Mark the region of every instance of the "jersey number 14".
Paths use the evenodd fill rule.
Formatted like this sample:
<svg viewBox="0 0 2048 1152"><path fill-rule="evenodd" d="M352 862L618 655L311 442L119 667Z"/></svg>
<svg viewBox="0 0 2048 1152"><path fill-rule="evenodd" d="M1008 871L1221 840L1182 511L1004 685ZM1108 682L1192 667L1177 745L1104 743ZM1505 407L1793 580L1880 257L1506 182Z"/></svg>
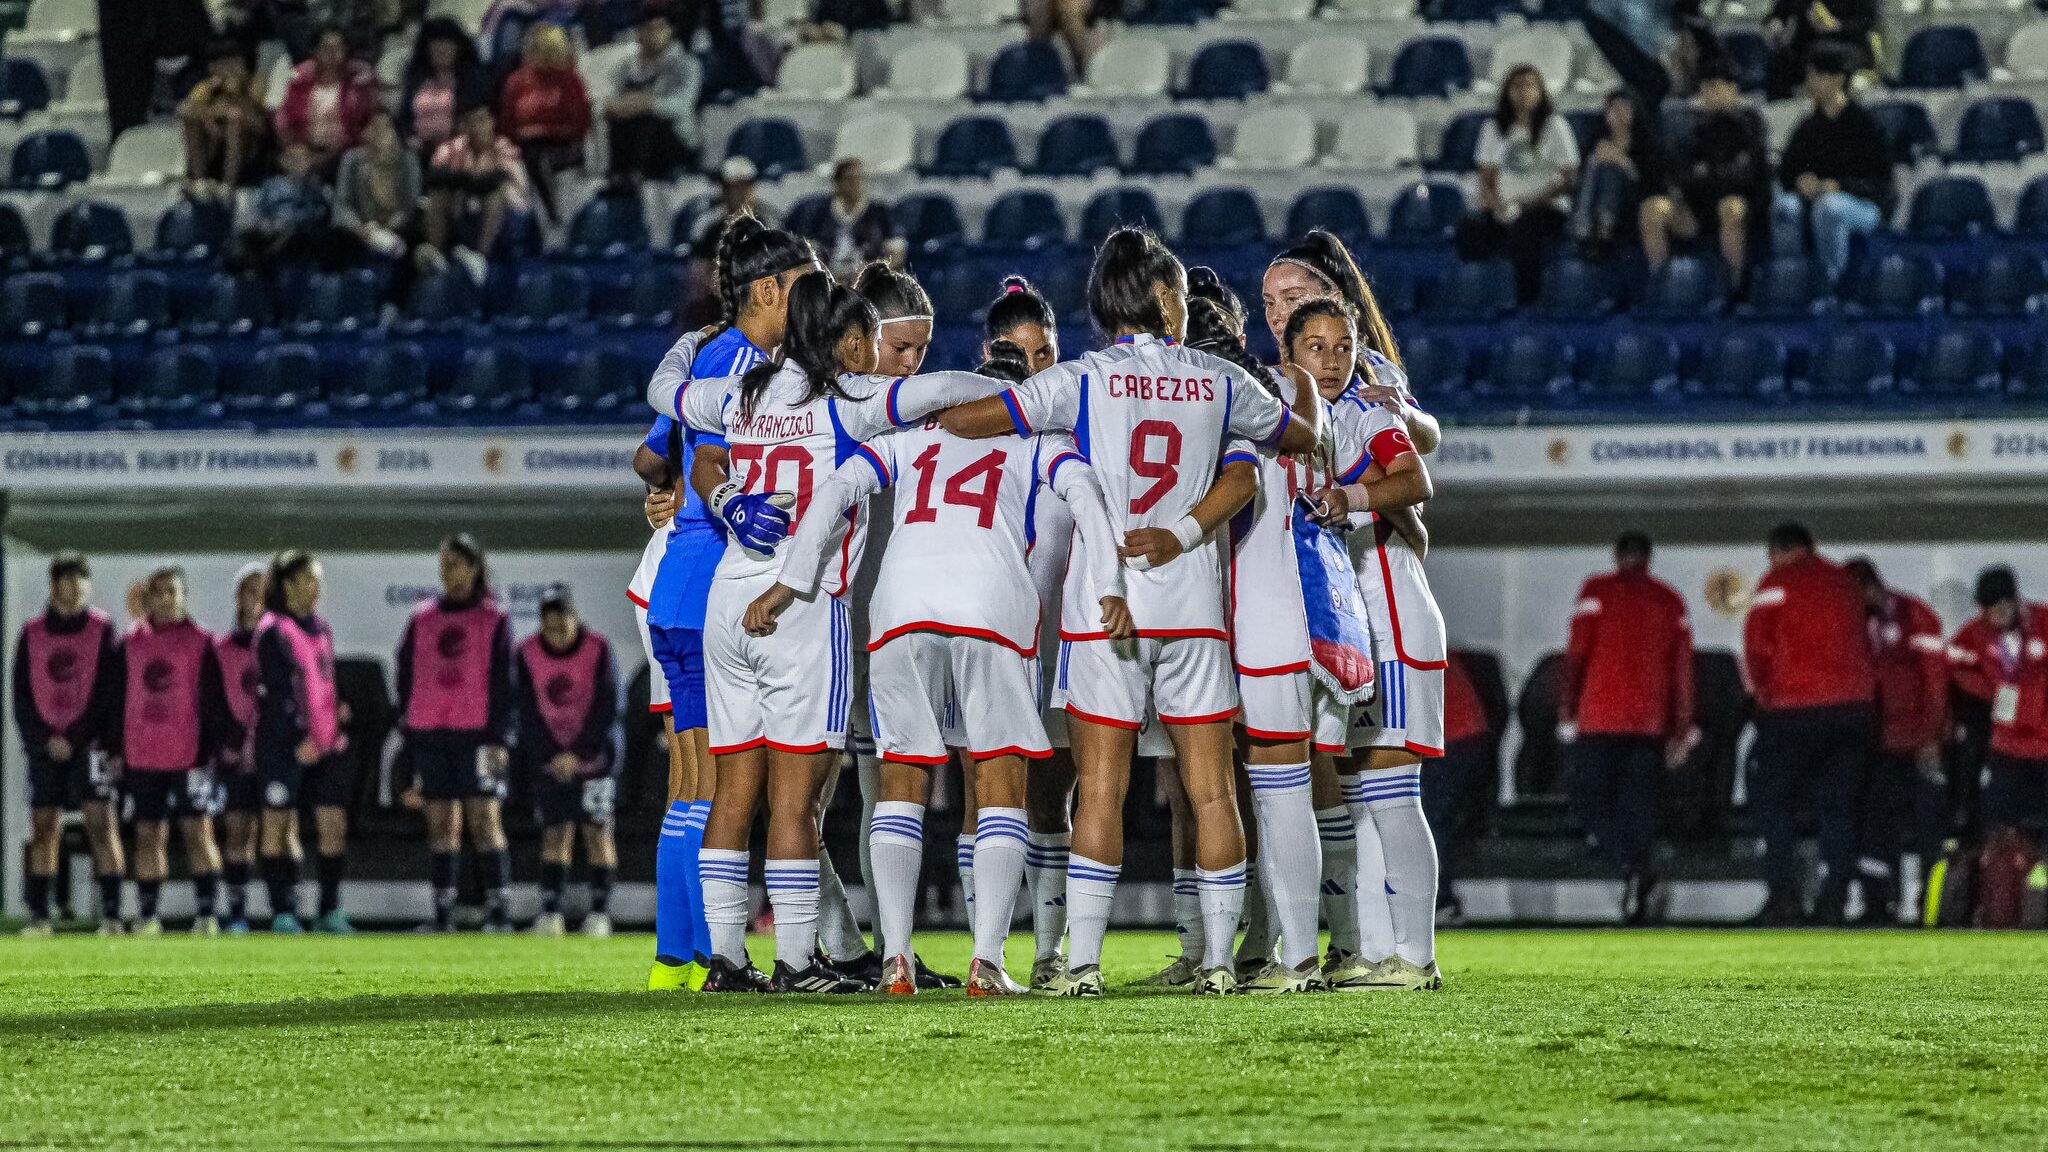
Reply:
<svg viewBox="0 0 2048 1152"><path fill-rule="evenodd" d="M941 496L945 504L974 509L977 526L984 530L992 528L996 513L1003 466L1007 458L1005 452L995 449L949 477L944 484ZM932 443L911 462L918 475L914 505L904 518L906 523L928 523L936 520L938 512L932 501L942 446Z"/></svg>

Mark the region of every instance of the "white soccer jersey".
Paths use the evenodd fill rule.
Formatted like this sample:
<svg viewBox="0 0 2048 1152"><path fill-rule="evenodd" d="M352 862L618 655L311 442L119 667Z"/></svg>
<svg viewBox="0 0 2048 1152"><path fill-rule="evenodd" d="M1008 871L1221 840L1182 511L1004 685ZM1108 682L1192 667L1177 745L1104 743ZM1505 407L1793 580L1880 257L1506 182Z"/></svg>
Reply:
<svg viewBox="0 0 2048 1152"><path fill-rule="evenodd" d="M1285 406L1230 363L1152 336L1135 336L1044 371L1001 394L1020 435L1052 430L1073 432L1080 455L1093 465L1107 498L1109 516L1117 537L1138 527L1169 527L1188 514L1213 484L1226 439L1236 435L1260 442L1276 440L1292 417ZM1140 637L1225 637L1220 564L1215 543L1207 539L1175 561L1156 570L1125 573L1130 608ZM1082 570L1070 566L1061 625L1064 640L1102 639L1098 601L1103 594Z"/></svg>
<svg viewBox="0 0 2048 1152"><path fill-rule="evenodd" d="M877 437L863 445L821 490L787 547L779 581L805 595L830 566L844 511L884 488L894 488L893 521L869 613L871 651L908 632L937 632L995 641L1027 660L1037 655L1040 606L1028 572L1035 503L1056 497L1072 505L1093 581L1119 596L1119 560L1098 484L1066 435L961 439L932 422Z"/></svg>
<svg viewBox="0 0 2048 1152"><path fill-rule="evenodd" d="M1230 523L1230 605L1234 663L1241 676L1267 677L1308 670L1310 653L1306 612L1292 535L1294 482L1292 459L1279 453L1261 454L1257 463L1260 481L1253 499ZM1274 387L1291 405L1297 385L1283 374L1275 374Z"/></svg>

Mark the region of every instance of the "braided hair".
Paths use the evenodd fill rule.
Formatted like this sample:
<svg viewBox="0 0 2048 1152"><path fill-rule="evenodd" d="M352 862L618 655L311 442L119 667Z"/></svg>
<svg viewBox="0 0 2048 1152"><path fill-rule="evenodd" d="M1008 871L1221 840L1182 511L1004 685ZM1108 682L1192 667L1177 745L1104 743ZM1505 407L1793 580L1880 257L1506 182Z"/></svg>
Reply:
<svg viewBox="0 0 2048 1152"><path fill-rule="evenodd" d="M1205 266L1198 266L1188 271L1186 346L1219 357L1245 370L1253 382L1264 383L1268 378L1267 370L1248 352L1244 338L1246 312L1238 295L1225 284L1214 270Z"/></svg>
<svg viewBox="0 0 2048 1152"><path fill-rule="evenodd" d="M1030 374L1027 357L1022 347L1010 340L998 338L989 342L986 359L974 370L976 374L1015 383L1022 383Z"/></svg>
<svg viewBox="0 0 2048 1152"><path fill-rule="evenodd" d="M758 281L817 263L815 254L808 242L783 230L768 227L750 213L743 212L728 221L719 239L714 260L714 271L720 299L720 331L734 327L745 307L749 289Z"/></svg>

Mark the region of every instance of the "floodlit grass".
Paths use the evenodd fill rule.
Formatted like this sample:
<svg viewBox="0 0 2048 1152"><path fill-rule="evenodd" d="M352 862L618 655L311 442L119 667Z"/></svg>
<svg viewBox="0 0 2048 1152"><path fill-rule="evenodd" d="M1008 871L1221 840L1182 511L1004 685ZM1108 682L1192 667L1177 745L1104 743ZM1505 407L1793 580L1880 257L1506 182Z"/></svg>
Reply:
<svg viewBox="0 0 2048 1152"><path fill-rule="evenodd" d="M1461 932L1444 937L1445 992L1216 1000L1124 990L1101 1002L972 1002L956 991L899 1002L880 998L711 997L640 992L650 941L480 937L0 941L0 1148L920 1148L1349 1149L2022 1149L2048 1144L2048 938L2037 934ZM1167 935L1118 934L1108 959L1113 981L1146 975L1169 949ZM924 955L945 970L965 968L964 939L921 938Z"/></svg>

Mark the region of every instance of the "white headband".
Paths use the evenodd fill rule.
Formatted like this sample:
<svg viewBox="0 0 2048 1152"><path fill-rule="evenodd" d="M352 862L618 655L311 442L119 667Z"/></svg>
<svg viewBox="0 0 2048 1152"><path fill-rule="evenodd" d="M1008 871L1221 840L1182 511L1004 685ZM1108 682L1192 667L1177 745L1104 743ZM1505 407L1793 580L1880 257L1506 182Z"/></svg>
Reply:
<svg viewBox="0 0 2048 1152"><path fill-rule="evenodd" d="M1307 271L1323 284L1333 291L1337 289L1336 283L1319 269L1306 261L1287 256L1280 256L1273 259L1272 264L1290 264L1301 268Z"/></svg>
<svg viewBox="0 0 2048 1152"><path fill-rule="evenodd" d="M901 322L930 322L935 318L931 315L923 314L894 317L878 321L878 327Z"/></svg>

